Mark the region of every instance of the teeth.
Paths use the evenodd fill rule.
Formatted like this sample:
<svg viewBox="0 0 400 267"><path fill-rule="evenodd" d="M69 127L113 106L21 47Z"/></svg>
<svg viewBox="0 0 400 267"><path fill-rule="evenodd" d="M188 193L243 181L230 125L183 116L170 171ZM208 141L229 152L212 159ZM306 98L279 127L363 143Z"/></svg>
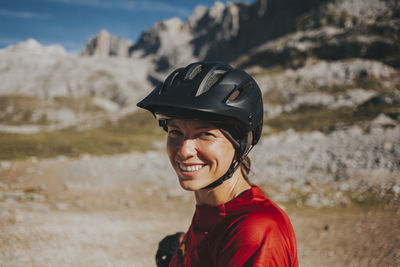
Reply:
<svg viewBox="0 0 400 267"><path fill-rule="evenodd" d="M202 165L193 165L187 166L180 164L179 165L179 166L182 171L191 172L196 171L202 168L204 166Z"/></svg>

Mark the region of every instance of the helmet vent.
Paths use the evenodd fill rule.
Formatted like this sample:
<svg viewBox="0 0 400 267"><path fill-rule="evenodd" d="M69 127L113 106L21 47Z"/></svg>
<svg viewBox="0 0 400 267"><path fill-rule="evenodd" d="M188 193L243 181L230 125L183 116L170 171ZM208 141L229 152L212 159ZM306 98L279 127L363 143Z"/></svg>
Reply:
<svg viewBox="0 0 400 267"><path fill-rule="evenodd" d="M193 80L202 70L202 66L199 64L195 65L193 65L188 71L185 76L185 81L186 79Z"/></svg>
<svg viewBox="0 0 400 267"><path fill-rule="evenodd" d="M167 91L172 85L175 82L176 78L180 73L180 71L183 69L177 69L167 77L167 78L163 84L159 92L159 95L161 95Z"/></svg>
<svg viewBox="0 0 400 267"><path fill-rule="evenodd" d="M179 80L175 78L177 78L177 76L181 73L177 72L172 76L172 78L169 83L168 86L171 86L175 83L179 83Z"/></svg>
<svg viewBox="0 0 400 267"><path fill-rule="evenodd" d="M208 78L204 84L202 84L197 92L196 96L198 96L210 90L221 78L226 72L227 71L222 70L217 70Z"/></svg>
<svg viewBox="0 0 400 267"><path fill-rule="evenodd" d="M230 96L228 98L229 101L233 101L239 96L240 92L240 90L236 89L230 94Z"/></svg>
<svg viewBox="0 0 400 267"><path fill-rule="evenodd" d="M253 86L251 81L249 81L242 86L236 89L229 95L228 100L229 101L233 101L237 100L248 92Z"/></svg>

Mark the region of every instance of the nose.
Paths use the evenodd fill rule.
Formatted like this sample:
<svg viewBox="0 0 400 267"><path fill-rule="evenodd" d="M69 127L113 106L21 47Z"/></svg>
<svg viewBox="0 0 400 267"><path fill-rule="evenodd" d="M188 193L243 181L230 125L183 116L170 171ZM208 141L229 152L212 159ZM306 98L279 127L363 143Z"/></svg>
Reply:
<svg viewBox="0 0 400 267"><path fill-rule="evenodd" d="M185 159L190 158L190 157L195 155L196 153L196 141L193 139L185 139L181 144L180 149L179 147L178 155L183 159Z"/></svg>

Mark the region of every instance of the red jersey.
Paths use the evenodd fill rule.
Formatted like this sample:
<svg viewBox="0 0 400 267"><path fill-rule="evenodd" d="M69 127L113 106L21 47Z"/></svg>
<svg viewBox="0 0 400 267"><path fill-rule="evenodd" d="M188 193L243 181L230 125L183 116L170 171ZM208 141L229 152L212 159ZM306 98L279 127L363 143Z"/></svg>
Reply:
<svg viewBox="0 0 400 267"><path fill-rule="evenodd" d="M207 267L216 266L220 267L257 266L283 266L298 267L297 251L294 231L287 215L274 203L265 196L258 187L254 186L229 202L216 206L196 206L195 212L192 223L179 248L171 260L169 267L182 266L202 266Z"/></svg>

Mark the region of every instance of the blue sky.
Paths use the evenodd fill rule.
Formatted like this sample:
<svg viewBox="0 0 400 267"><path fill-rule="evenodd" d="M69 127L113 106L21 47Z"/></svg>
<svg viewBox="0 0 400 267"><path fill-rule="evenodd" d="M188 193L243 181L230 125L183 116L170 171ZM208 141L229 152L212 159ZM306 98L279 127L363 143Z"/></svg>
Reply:
<svg viewBox="0 0 400 267"><path fill-rule="evenodd" d="M111 33L125 39L136 41L142 32L150 27L157 21L174 17L179 17L184 21L190 15L196 6L200 4L210 7L216 0L171 0L167 1L159 0L0 0L0 48L33 38L45 45L56 44L61 44L70 52L78 54L90 37L96 34L102 29L106 29ZM251 0L242 0L242 2L254 2ZM223 3L229 2L224 0Z"/></svg>

